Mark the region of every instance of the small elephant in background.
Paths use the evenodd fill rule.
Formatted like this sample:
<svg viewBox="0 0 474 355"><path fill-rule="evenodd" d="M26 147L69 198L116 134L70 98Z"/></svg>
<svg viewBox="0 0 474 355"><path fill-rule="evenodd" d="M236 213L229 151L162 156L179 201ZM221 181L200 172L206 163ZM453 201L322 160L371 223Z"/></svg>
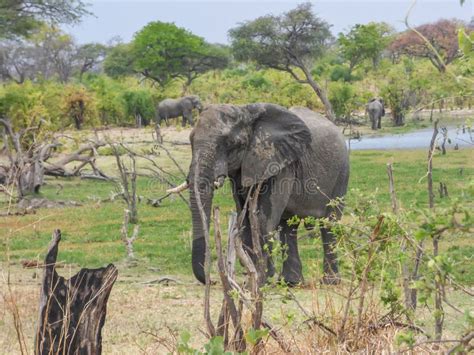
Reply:
<svg viewBox="0 0 474 355"><path fill-rule="evenodd" d="M367 105L367 112L368 112L371 123L371 127L373 130L380 129L381 127L381 119L385 114L384 104L384 100L380 98L372 98Z"/></svg>
<svg viewBox="0 0 474 355"><path fill-rule="evenodd" d="M200 100L198 96L194 95L191 95L176 99L166 99L162 101L158 104L157 113L157 123L160 124L162 120L166 121L171 118L176 118L182 116L182 125L184 128L187 122L193 127L194 123L192 113L193 109L198 109L199 113L202 111L203 107Z"/></svg>

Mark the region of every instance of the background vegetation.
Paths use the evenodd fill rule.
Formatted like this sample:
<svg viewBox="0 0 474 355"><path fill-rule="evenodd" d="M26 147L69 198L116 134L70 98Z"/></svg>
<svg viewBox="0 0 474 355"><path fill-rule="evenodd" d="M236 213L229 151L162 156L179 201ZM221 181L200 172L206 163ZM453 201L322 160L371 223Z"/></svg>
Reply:
<svg viewBox="0 0 474 355"><path fill-rule="evenodd" d="M0 115L10 118L16 127L25 127L40 118L48 123L53 131L75 125L71 107L79 100L84 107L83 123L86 128L110 125L127 126L135 123L134 115L139 111L151 122L158 102L166 97L178 97L184 94L198 94L205 104L226 103L270 102L286 106L300 105L324 112L327 105L319 99L327 97L338 120L364 115L366 101L373 97L382 96L395 117L394 124L403 125L406 114L422 109L436 109L471 108L473 100L472 76L474 72L472 59L458 48L458 31L466 34L463 48L469 51L469 36L473 25L456 20L442 20L416 28L429 42L422 41L410 31L397 33L386 23L359 24L334 38L327 29L328 24L314 16L310 6L306 4L279 18L263 17L231 31L232 47L208 44L201 38L172 24L152 22L139 31L130 43L112 42L106 45L94 43L77 44L72 37L52 25L43 24L33 26L24 37L21 29L16 36L5 36L0 42ZM307 34L296 38L297 45L285 43L280 39L290 34L276 31L292 20L296 25L303 15L307 23L313 23ZM260 43L250 40L259 32L265 31L274 48L259 49ZM286 47L299 59L294 63L282 53L277 57L277 48ZM324 95L319 95L314 82ZM434 56L431 46L439 52ZM274 52L269 56L264 50Z"/></svg>
<svg viewBox="0 0 474 355"><path fill-rule="evenodd" d="M305 106L324 113L341 125L362 125L366 102L376 96L384 97L392 122L382 132L398 132L425 124L434 110L472 109L474 91L473 23L442 19L398 34L386 23L359 24L333 38L328 23L313 13L310 4L303 4L280 16L265 16L242 24L230 31L231 46L215 45L171 23L151 22L136 34L130 43L119 42L78 44L71 36L58 29L57 23L74 23L87 13L81 0L0 0L0 119L6 131L0 138L5 153L0 162L11 161L6 173L25 170L44 158L34 159L41 152L55 161L76 151L83 142L96 142L81 159L92 164L95 180L47 176L38 188L15 196L14 185L2 187L0 206L9 211L0 221L0 261L8 271L8 277L0 281L5 317L0 318L0 348L12 353L17 348L14 333L22 351L26 336L33 338L37 270L25 271L18 264L40 265L53 228L64 230L60 258L70 271L81 266L96 267L112 261L120 268L120 280L109 311L110 326L104 341L108 352L164 352L197 353L186 330L202 329L200 288L192 284L190 210L183 200L169 196L153 206L145 201L164 196L166 187L180 183L191 158L187 129L169 127L162 129L164 145L156 145L153 128L131 129L139 116L144 124L153 123L158 102L165 98L197 93L205 104L226 103L272 102L284 106ZM472 148L464 148L443 154L431 151L428 161L434 164L433 179L436 193L430 197L426 187L427 151L351 151L351 176L344 217L341 222L323 220L307 222L328 224L337 234L343 284L329 287L320 285L322 245L317 231L300 230L299 243L306 283L295 292L276 281L261 290L266 313L304 352L327 351L401 351L421 348L436 341L428 350L449 349L447 344L460 344L458 350L469 349L474 327L471 298L474 281L472 234L473 174ZM127 259L121 235L124 208L132 206L129 200L123 203L124 187L107 176L118 176L118 162L125 181L132 156L129 149L135 149L138 169L136 177L140 231L134 245L136 260ZM223 226L234 206L228 184L216 193L214 204L221 207ZM255 352L269 332L244 323L249 350ZM21 203L37 200L73 203L74 207L22 209ZM398 209L394 207L394 195L389 193L385 164L393 164ZM223 339L213 338L205 346L206 353L224 353ZM14 155L7 135L8 121L12 124L11 142L17 133L22 140ZM182 287L171 288L154 279L156 274L172 276L164 282L185 283ZM406 301L408 292L418 292L418 309ZM222 297L215 286L212 294L214 314ZM43 149L54 136L52 151ZM446 183L450 194L436 188ZM152 165L161 172L156 176L150 173ZM206 339L200 339L195 348L200 350ZM415 256L423 248L418 267ZM277 264L282 262L282 255L275 253ZM29 320L23 328L19 319Z"/></svg>

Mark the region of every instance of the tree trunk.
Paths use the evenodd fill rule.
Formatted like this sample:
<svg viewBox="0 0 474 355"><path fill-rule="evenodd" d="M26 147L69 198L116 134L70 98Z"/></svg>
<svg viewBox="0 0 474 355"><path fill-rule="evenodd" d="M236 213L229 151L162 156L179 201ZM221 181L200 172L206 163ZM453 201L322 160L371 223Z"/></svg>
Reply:
<svg viewBox="0 0 474 355"><path fill-rule="evenodd" d="M329 120L333 122L335 122L336 118L331 104L327 96L326 92L313 78L310 72L305 66L301 66L300 68L304 72L307 82L312 88L315 92L323 104L325 108L326 115Z"/></svg>
<svg viewBox="0 0 474 355"><path fill-rule="evenodd" d="M136 128L141 128L142 126L142 118L140 114L135 114L135 122Z"/></svg>
<svg viewBox="0 0 474 355"><path fill-rule="evenodd" d="M403 126L404 124L404 117L403 113L395 111L394 113L393 111L393 117L394 125L397 126Z"/></svg>
<svg viewBox="0 0 474 355"><path fill-rule="evenodd" d="M82 269L75 275L71 279L67 280L57 274L55 267L58 251L58 245L61 238L60 230L55 230L45 259L45 263L40 302L40 312L35 344L35 354L85 354L92 355L101 354L101 330L105 323L106 306L110 292L117 277L118 272L114 265L110 264L106 268L94 269Z"/></svg>

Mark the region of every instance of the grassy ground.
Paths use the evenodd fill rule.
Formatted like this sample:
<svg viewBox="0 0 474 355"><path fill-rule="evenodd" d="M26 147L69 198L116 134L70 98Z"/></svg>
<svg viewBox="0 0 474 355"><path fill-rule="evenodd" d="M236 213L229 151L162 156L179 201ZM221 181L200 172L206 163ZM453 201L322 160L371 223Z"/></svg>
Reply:
<svg viewBox="0 0 474 355"><path fill-rule="evenodd" d="M120 234L124 205L119 201L98 203L115 191L114 185L108 182L86 180L49 178L40 195L53 200L72 200L80 202L83 206L39 210L35 215L1 217L0 222L0 265L3 278L0 282L2 293L6 294L6 280L9 272L14 294L18 295L18 303L28 339L32 339L38 293L38 270L22 270L19 265L22 260L43 259L53 229L58 228L64 231L58 258L66 267L59 272L66 276L79 267L96 267L114 262L119 268L119 278L112 292L105 334L105 353L134 353L138 352L157 353L157 338L149 333L166 326L176 329L187 329L195 335L202 324L201 317L202 288L195 283L191 271L191 221L189 209L179 198L166 199L161 207L155 208L143 202L139 205L140 235L134 245L138 263L132 269L124 263L125 253ZM369 193L376 191L382 210L391 208L385 167L388 162L393 164L397 193L403 207L408 209L427 205L426 180L426 150L408 151L351 151L351 169L350 190L347 197L348 205L354 202L354 189ZM450 152L444 156L436 154L433 162L435 187L441 181L447 183L451 199L461 194L468 181L474 178L474 150L464 149ZM474 271L472 260L474 247L470 239L452 240L446 237L442 242L442 249L457 261L456 276L459 281L470 287L474 285ZM180 164L187 170L190 154L190 145L174 145L169 142L186 142L189 130L165 129L165 141ZM0 299L0 348L9 353L16 351L12 321L7 310L8 302ZM151 147L151 132L146 130L114 130L106 133L115 140L123 139L134 144L135 149L147 149ZM304 265L321 265L322 248L320 240L302 237L300 245ZM139 196L156 197L164 195L166 186L151 178L140 177L138 181ZM216 194L213 204L220 205L223 225L227 223L227 214L234 208L228 185ZM183 283L175 286L146 285L142 282L169 275ZM159 164L176 175L176 183L180 180L179 173L162 150L157 159ZM314 306L311 300L315 297L327 297L322 293L315 296L312 290L298 290L298 297L310 307ZM447 324L449 331L458 334L461 320L450 313ZM101 157L98 164L110 173L114 173L112 156ZM467 307L473 307L472 300L462 300L462 296L454 295ZM203 344L203 337L198 334L196 344ZM310 280L309 269L305 268L305 276ZM437 198L436 203L442 204L447 201ZM219 299L218 289L214 289L215 298ZM278 308L275 313L284 312L283 308ZM156 333L164 333L163 328Z"/></svg>

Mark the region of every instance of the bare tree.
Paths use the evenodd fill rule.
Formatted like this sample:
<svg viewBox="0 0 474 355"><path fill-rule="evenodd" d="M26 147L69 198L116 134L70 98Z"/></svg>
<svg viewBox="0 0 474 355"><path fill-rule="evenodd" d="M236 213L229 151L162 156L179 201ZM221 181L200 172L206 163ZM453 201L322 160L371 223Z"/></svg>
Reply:
<svg viewBox="0 0 474 355"><path fill-rule="evenodd" d="M133 247L133 243L136 239L138 237L139 229L139 225L137 224L134 225L132 234L133 235L129 236L128 228L129 230L130 211L126 209L125 208L123 222L121 230L121 238L126 248L128 261L131 261L135 259Z"/></svg>
<svg viewBox="0 0 474 355"><path fill-rule="evenodd" d="M138 208L137 210L138 197L136 191L136 179L137 181L136 162L135 155L129 152L127 155L130 160L130 168L127 167L123 159L122 159L119 147L123 148L125 145L119 145L109 142L109 144L112 149L116 162L119 173L119 179L117 183L117 189L119 190L119 194L127 205L127 209L129 212L129 222L133 224L138 224Z"/></svg>
<svg viewBox="0 0 474 355"><path fill-rule="evenodd" d="M0 180L4 181L5 185L14 185L20 200L27 194L38 193L40 188L43 184L44 176L44 163L51 155L52 150L60 144L54 141L49 142L45 141L37 142L35 132L39 131L40 125L26 128L15 132L11 123L8 119L0 118L0 125L3 126L3 138L6 152L8 157L9 165L2 165L0 171ZM31 143L25 145L23 141L27 141L31 138Z"/></svg>

